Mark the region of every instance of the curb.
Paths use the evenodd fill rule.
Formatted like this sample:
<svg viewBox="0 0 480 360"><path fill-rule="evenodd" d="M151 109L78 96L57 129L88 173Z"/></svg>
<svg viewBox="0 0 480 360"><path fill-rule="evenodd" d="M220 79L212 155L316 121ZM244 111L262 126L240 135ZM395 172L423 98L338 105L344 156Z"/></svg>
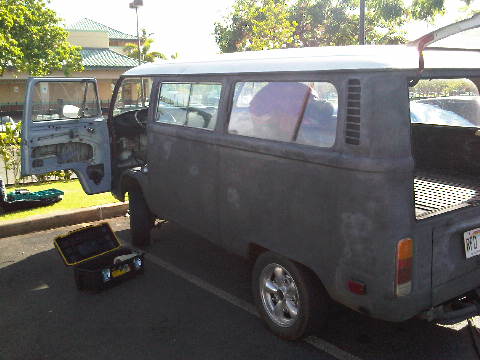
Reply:
<svg viewBox="0 0 480 360"><path fill-rule="evenodd" d="M12 236L20 235L43 230L89 222L97 221L120 216L125 215L128 209L128 203L115 203L79 209L66 212L34 216L27 218L16 220L11 220L0 224L0 239Z"/></svg>

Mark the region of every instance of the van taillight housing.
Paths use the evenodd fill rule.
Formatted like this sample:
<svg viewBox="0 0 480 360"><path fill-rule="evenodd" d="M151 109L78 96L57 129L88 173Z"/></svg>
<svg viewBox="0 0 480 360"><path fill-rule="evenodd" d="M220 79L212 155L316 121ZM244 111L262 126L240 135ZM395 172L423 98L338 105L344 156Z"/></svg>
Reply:
<svg viewBox="0 0 480 360"><path fill-rule="evenodd" d="M399 241L397 245L396 262L396 273L395 290L397 296L405 296L411 294L412 284L413 262L413 239L409 238L406 238Z"/></svg>

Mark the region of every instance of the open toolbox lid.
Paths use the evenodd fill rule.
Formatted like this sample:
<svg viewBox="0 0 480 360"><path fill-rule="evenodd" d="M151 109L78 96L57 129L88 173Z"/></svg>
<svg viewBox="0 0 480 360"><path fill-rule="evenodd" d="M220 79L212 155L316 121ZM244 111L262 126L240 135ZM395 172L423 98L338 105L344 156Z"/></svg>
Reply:
<svg viewBox="0 0 480 360"><path fill-rule="evenodd" d="M54 243L55 247L62 257L67 266L73 266L113 251L121 247L121 246L116 236L108 223L103 223L98 225L94 225L72 231L65 235L55 238Z"/></svg>

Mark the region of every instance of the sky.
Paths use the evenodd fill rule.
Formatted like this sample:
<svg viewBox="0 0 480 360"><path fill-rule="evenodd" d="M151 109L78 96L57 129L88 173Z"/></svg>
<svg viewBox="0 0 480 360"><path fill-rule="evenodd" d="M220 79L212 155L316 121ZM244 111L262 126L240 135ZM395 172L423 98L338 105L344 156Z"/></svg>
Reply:
<svg viewBox="0 0 480 360"><path fill-rule="evenodd" d="M168 56L178 51L181 58L207 56L219 52L213 33L215 21L220 21L222 17L228 14L235 0L162 0L143 0L144 6L138 9L139 19L139 27L147 29L154 41L151 49L163 52ZM128 7L131 0L51 0L49 7L55 10L67 25L86 17L123 32L136 35L136 21L135 10ZM418 23L411 24L407 27L409 40L414 39L441 26L454 22L466 16L457 10L464 4L459 0L446 0L447 15L437 18L434 24ZM474 0L469 8L480 10L480 0Z"/></svg>
<svg viewBox="0 0 480 360"><path fill-rule="evenodd" d="M229 10L235 0L206 0L202 1L196 0L143 0L144 6L138 9L140 29L145 27L148 33L154 33L151 37L155 40L151 48L162 52L168 56L177 52L183 57L200 56L214 54L219 52L213 33L215 21L219 21ZM128 7L131 0L51 0L49 7L56 11L58 16L62 18L67 25L86 17L113 28L129 34L136 35L136 21L135 10Z"/></svg>

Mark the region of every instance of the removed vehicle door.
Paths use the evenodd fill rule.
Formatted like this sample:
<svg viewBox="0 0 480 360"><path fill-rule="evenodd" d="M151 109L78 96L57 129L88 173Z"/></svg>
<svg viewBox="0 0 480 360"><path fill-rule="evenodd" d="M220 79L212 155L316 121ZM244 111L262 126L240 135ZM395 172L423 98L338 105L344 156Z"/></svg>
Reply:
<svg viewBox="0 0 480 360"><path fill-rule="evenodd" d="M91 194L109 191L111 187L111 170L110 149L107 122L102 116L98 96L96 80L84 78L30 78L27 83L26 97L22 129L22 176L42 174L60 170L73 170L78 177L86 193Z"/></svg>

